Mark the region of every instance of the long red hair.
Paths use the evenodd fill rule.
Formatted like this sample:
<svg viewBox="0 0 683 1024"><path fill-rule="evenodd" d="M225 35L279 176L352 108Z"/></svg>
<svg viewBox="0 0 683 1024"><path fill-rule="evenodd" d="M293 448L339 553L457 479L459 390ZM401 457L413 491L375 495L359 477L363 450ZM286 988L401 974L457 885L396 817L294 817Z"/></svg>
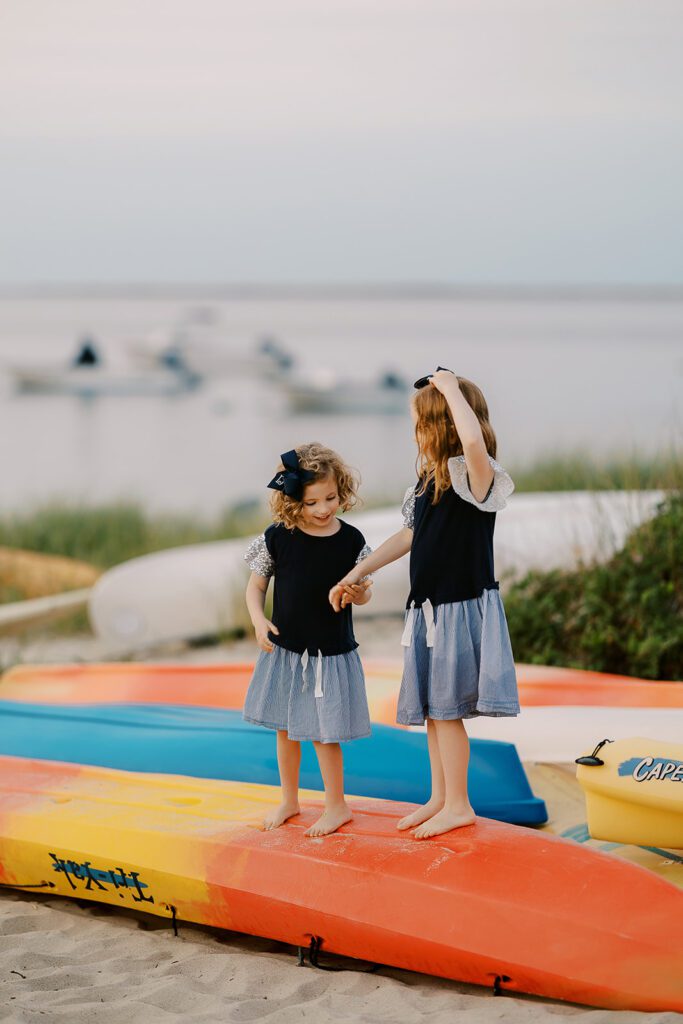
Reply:
<svg viewBox="0 0 683 1024"><path fill-rule="evenodd" d="M431 384L417 391L412 399L416 415L415 434L418 447L418 455L416 463L417 474L421 481L418 493L423 493L433 480L434 486L433 504L436 504L451 485L447 459L463 454L463 448L444 395ZM457 377L461 392L477 417L480 424L485 445L488 453L495 458L497 449L496 436L490 423L487 403L479 387L466 378Z"/></svg>

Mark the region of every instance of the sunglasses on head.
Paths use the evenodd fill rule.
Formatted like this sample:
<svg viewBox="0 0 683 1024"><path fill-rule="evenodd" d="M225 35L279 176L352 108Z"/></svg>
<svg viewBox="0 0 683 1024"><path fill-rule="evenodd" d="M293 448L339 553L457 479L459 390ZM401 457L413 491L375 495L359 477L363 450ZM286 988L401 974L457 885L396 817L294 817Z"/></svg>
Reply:
<svg viewBox="0 0 683 1024"><path fill-rule="evenodd" d="M414 389L421 389L428 385L433 375L434 374L429 374L417 380L414 384ZM440 371L445 370L452 373L453 371L443 367L438 366L436 372Z"/></svg>

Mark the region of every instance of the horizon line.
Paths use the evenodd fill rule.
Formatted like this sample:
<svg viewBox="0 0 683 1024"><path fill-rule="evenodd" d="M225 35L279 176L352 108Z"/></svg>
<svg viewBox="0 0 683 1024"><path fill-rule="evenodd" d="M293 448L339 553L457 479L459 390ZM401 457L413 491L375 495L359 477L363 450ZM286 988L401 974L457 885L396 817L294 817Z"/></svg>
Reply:
<svg viewBox="0 0 683 1024"><path fill-rule="evenodd" d="M683 299L683 284L588 284L584 283L528 284L458 284L442 282L397 282L377 283L347 282L309 283L205 282L44 282L0 285L0 299L133 298L141 300L185 298L202 299L420 299L554 299L643 299L676 300Z"/></svg>

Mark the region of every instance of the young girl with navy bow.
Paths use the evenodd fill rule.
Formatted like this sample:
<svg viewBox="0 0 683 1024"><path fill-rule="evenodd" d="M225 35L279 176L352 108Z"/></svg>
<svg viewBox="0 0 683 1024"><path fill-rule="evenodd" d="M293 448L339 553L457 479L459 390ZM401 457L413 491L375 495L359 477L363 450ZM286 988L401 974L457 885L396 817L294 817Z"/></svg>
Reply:
<svg viewBox="0 0 683 1024"><path fill-rule="evenodd" d="M265 820L265 829L274 829L299 812L298 791L301 740L313 740L325 789L325 812L305 834L315 837L333 832L353 816L344 798L341 742L370 735L370 725L364 676L353 631L351 604L365 604L370 598L369 583L360 578L341 595L337 615L327 600L330 587L371 552L360 531L336 516L354 506L358 484L353 472L335 451L313 442L283 454L281 467L268 485L275 492L270 501L274 523L248 547L245 557L252 572L245 597L260 650L245 701L244 719L277 730L277 753L283 801ZM272 620L265 619L264 603L271 575L275 579Z"/></svg>
<svg viewBox="0 0 683 1024"><path fill-rule="evenodd" d="M432 789L429 802L398 822L398 829L413 829L415 838L427 838L475 822L467 791L469 744L463 720L477 716L516 716L519 712L515 670L504 610L494 575L493 538L496 512L504 508L515 484L495 460L496 442L484 396L476 385L440 367L437 372L416 382L411 408L418 448L418 482L406 492L403 507L404 526L366 559L362 571L371 573L410 551L410 588L402 643L405 648L404 667L397 713L398 724L421 725L427 720ZM336 609L362 573L354 568L329 593L330 602Z"/></svg>

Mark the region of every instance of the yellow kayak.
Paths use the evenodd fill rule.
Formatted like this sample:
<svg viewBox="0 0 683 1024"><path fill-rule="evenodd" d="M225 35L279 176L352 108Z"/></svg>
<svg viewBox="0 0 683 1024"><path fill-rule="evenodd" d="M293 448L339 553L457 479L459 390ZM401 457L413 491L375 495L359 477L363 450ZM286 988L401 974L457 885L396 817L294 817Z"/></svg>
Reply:
<svg viewBox="0 0 683 1024"><path fill-rule="evenodd" d="M683 745L637 737L600 744L592 756L582 757L578 764L577 778L586 796L588 826L592 837L603 840L683 850Z"/></svg>
<svg viewBox="0 0 683 1024"><path fill-rule="evenodd" d="M610 854L622 860L645 868L683 890L683 851L669 848L653 843L645 843L641 846L632 842L619 842L593 837L589 829L584 793L576 778L576 764L541 763L524 761L523 765L534 792L546 802L549 818L548 823L540 827L540 831L546 831L581 844L591 849Z"/></svg>

